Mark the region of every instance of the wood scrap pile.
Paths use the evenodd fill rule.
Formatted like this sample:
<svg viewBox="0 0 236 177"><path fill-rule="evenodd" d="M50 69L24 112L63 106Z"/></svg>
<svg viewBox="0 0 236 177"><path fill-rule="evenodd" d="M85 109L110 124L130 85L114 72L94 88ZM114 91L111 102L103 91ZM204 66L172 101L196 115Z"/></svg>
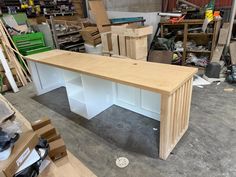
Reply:
<svg viewBox="0 0 236 177"><path fill-rule="evenodd" d="M2 21L0 19L0 43L1 41L0 49L1 69L0 73L1 73L2 82L1 83L1 90L4 91L9 90L11 87L15 93L16 92L19 91L18 87L22 85L22 86L26 86L28 83L28 81L31 81L29 74L30 72L28 67L25 61L21 55L20 55L18 50L14 44L12 40L10 35L4 25Z"/></svg>
<svg viewBox="0 0 236 177"><path fill-rule="evenodd" d="M81 29L83 30L80 30L80 34L81 34L86 44L89 44L95 46L101 43L101 36L99 32L97 27L91 26L87 27Z"/></svg>

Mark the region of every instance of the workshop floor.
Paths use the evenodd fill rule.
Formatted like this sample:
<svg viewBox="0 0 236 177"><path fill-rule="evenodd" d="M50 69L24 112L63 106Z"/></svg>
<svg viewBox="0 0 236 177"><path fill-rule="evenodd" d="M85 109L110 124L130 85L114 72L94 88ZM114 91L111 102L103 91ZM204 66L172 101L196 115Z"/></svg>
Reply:
<svg viewBox="0 0 236 177"><path fill-rule="evenodd" d="M202 177L236 177L236 171L236 86L234 92L225 92L224 88L233 87L224 83L218 86L214 84L200 88L197 87L193 89L193 96L189 129L166 161L158 159L158 148L159 122L116 106L113 106L91 120L88 121L69 111L68 102L66 98L65 89L61 88L41 96L36 96L32 85L22 88L20 92L15 94L9 92L4 95L23 115L31 121L36 120L43 116L47 116L51 118L55 126L63 137L69 150L76 156L90 169L99 177ZM123 169L119 169L115 164L116 157L124 156L128 158L130 162L129 166Z"/></svg>

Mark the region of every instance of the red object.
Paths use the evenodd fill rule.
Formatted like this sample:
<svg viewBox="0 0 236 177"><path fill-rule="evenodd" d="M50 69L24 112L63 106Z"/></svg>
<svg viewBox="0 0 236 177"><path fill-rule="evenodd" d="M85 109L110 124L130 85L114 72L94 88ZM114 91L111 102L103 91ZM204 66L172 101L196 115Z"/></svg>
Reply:
<svg viewBox="0 0 236 177"><path fill-rule="evenodd" d="M185 17L185 15L179 18L173 18L169 19L169 22L173 23L172 24L181 22L181 20L182 22Z"/></svg>

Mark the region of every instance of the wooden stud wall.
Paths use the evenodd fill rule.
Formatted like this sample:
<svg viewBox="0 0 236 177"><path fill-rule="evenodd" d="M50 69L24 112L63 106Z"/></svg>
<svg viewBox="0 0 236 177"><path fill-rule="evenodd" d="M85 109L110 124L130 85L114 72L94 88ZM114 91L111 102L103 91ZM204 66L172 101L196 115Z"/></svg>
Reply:
<svg viewBox="0 0 236 177"><path fill-rule="evenodd" d="M160 135L160 145L159 154L160 158L166 160L170 153L184 134L188 128L189 122L190 111L192 92L192 83L193 79L190 79L183 85L178 89L171 95L162 95L161 114L161 118L160 122L161 126Z"/></svg>

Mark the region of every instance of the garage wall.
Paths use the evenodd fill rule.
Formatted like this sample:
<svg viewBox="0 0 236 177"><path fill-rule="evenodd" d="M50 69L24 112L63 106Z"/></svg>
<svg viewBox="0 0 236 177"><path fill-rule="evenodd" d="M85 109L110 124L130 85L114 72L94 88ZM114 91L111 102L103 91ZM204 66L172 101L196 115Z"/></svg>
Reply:
<svg viewBox="0 0 236 177"><path fill-rule="evenodd" d="M108 11L115 11L132 12L153 12L160 11L162 6L162 0L103 0L106 7Z"/></svg>

